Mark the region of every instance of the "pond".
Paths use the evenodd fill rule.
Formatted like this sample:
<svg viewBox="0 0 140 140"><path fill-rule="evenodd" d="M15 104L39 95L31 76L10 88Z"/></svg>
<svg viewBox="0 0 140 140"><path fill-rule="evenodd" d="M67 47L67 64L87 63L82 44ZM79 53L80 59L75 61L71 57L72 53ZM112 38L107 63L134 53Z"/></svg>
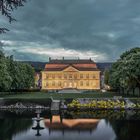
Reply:
<svg viewBox="0 0 140 140"><path fill-rule="evenodd" d="M84 112L77 111L77 112L73 111L69 111L53 112L42 110L27 110L29 111L23 110L0 110L0 140L79 140L117 140L140 140L140 134L139 132L140 128L140 122L139 118L140 114L140 111L121 111L99 110Z"/></svg>

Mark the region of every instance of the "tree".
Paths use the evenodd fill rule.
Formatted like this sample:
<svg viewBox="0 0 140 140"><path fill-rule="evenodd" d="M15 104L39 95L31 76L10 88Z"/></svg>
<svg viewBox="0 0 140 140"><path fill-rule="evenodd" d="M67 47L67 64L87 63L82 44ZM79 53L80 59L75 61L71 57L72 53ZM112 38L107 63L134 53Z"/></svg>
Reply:
<svg viewBox="0 0 140 140"><path fill-rule="evenodd" d="M12 79L8 70L7 64L7 60L6 59L2 53L0 53L1 54L3 55L0 55L0 91L5 91L10 90L11 85L12 81Z"/></svg>
<svg viewBox="0 0 140 140"><path fill-rule="evenodd" d="M107 86L109 82L109 69L106 69L104 72L104 82Z"/></svg>
<svg viewBox="0 0 140 140"><path fill-rule="evenodd" d="M113 140L139 140L140 135L139 131L140 127L139 121L137 121L133 119L128 120L128 117L127 120L123 119L119 120L109 120L109 122L113 130L116 135L116 138Z"/></svg>
<svg viewBox="0 0 140 140"><path fill-rule="evenodd" d="M20 62L16 62L15 60L15 62L11 60L10 65L11 76L13 81L12 82L11 89L16 90L20 90L29 89L34 86L34 74L35 76L34 72L34 69L28 64L27 64Z"/></svg>
<svg viewBox="0 0 140 140"><path fill-rule="evenodd" d="M13 136L19 134L20 132L20 134L28 129L32 126L32 120L28 119L24 119L20 118L20 115L19 118L13 119L11 121L11 118L7 118L1 119L0 124L0 133L1 131L0 136L1 140L12 140Z"/></svg>
<svg viewBox="0 0 140 140"><path fill-rule="evenodd" d="M128 91L137 87L140 89L140 48L137 47L125 52L121 55L119 60L113 64L111 69L110 72L109 84L114 88L117 89L122 88L127 90Z"/></svg>
<svg viewBox="0 0 140 140"><path fill-rule="evenodd" d="M112 66L109 72L110 78L109 76L109 81L108 81L110 86L114 89L119 89L120 85L119 80L119 69L118 71L119 67L119 63L117 62L113 64L112 65Z"/></svg>
<svg viewBox="0 0 140 140"><path fill-rule="evenodd" d="M20 90L29 89L34 86L34 77L35 73L34 70L31 65L23 63L24 62L18 62L13 60L13 56L7 57L5 57L3 53L0 50L0 91L5 91L16 90Z"/></svg>
<svg viewBox="0 0 140 140"><path fill-rule="evenodd" d="M12 13L13 10L19 8L17 7L23 6L23 3L27 1L25 0L0 0L0 10L1 14L7 17L10 23L13 21L15 21L15 18L13 18ZM4 28L0 28L0 33L5 33L6 31L10 31L8 29Z"/></svg>
<svg viewBox="0 0 140 140"><path fill-rule="evenodd" d="M4 44L1 40L0 42L0 53L3 53L3 48Z"/></svg>
<svg viewBox="0 0 140 140"><path fill-rule="evenodd" d="M27 88L34 87L35 83L34 75L35 77L35 72L32 66L28 64L25 64L26 72L25 70L26 74L24 75L26 75L25 79L26 85L25 83L26 87Z"/></svg>

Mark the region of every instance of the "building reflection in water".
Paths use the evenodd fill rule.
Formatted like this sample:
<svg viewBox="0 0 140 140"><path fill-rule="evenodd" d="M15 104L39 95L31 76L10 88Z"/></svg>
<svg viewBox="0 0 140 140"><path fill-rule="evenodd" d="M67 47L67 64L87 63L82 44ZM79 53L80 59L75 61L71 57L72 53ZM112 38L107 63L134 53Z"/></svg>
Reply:
<svg viewBox="0 0 140 140"><path fill-rule="evenodd" d="M91 133L96 129L98 124L100 120L98 119L69 119L61 118L61 116L59 115L53 115L51 119L44 119L44 121L45 127L49 129L49 134L51 134L51 132L56 131L62 131L62 132L64 136L65 131L76 131L80 133L82 131L89 131Z"/></svg>
<svg viewBox="0 0 140 140"><path fill-rule="evenodd" d="M58 140L76 140L74 139L86 140L84 139L90 140L94 139L95 140L100 140L104 139L111 140L139 140L140 138L140 132L139 134L140 126L140 121L139 117L140 111L139 111L129 118L118 119L116 114L112 112L113 118L114 119L103 119L104 117L102 116L103 112L99 113L100 112L97 112L98 116L94 118L101 118L101 120L97 119L93 119L94 117L89 114L85 112L83 113L85 114L79 114L78 112L78 116L74 115L70 115L59 113L56 114L43 112L37 110L35 115L36 117L31 120L31 118L34 114L33 112L31 116L27 118L27 116L21 116L24 118L20 118L16 116L12 116L11 111L8 115L6 111L6 113L5 117L2 112L1 114L0 125L0 140L22 140L29 139L33 140L37 136L42 136L38 139L46 140L46 138L49 140L53 139ZM86 119L81 119L81 115L83 117L91 117ZM112 113L110 113L108 111L107 115ZM91 113L95 115L95 112ZM25 114L29 115L28 112ZM129 115L128 113L124 116ZM73 119L73 118L77 118L78 119ZM101 117L99 116L101 113ZM44 118L40 117L43 116ZM67 118L72 118L70 119Z"/></svg>
<svg viewBox="0 0 140 140"><path fill-rule="evenodd" d="M41 126L40 125L40 121L43 120L44 126L49 130L49 134L50 136L51 132L56 131L61 131L64 136L65 131L76 131L80 133L82 131L89 131L91 133L96 129L100 120L101 119L88 119L84 118L86 119L81 118L77 119L72 119L62 118L62 116L60 115L52 115L48 118L41 118L40 116L41 112L40 110L36 110L36 117L31 120L34 120L36 125L33 127L32 128L32 129L37 131L36 136L41 136L41 132L39 132L45 128Z"/></svg>

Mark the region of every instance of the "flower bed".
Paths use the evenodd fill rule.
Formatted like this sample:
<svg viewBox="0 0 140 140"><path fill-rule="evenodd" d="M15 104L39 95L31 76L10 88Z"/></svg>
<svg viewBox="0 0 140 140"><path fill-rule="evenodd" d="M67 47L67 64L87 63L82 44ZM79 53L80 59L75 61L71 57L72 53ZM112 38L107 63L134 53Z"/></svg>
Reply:
<svg viewBox="0 0 140 140"><path fill-rule="evenodd" d="M74 99L71 103L67 104L67 108L70 109L140 109L140 104L138 103L133 103L127 100L123 99L118 99L114 100L116 99L96 100L97 99L88 100Z"/></svg>

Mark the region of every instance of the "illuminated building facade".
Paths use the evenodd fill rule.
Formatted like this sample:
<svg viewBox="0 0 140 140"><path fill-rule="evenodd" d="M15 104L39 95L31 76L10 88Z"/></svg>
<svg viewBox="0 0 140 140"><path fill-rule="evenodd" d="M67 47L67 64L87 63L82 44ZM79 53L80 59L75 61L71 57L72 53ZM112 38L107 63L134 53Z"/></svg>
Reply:
<svg viewBox="0 0 140 140"><path fill-rule="evenodd" d="M56 59L49 59L49 62L45 65L45 69L42 72L42 89L45 90L56 90L69 89L88 90L96 90L100 89L100 71L97 67L96 63L93 60L89 59L76 59L72 60L64 59L64 58L60 60Z"/></svg>

